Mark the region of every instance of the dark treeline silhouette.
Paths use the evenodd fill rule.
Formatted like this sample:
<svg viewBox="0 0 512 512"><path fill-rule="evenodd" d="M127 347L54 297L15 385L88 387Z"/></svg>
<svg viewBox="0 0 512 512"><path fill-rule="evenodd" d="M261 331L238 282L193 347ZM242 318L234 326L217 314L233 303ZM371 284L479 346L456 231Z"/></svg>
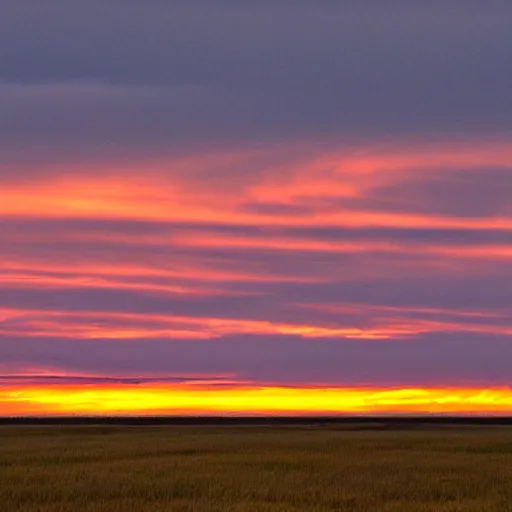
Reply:
<svg viewBox="0 0 512 512"><path fill-rule="evenodd" d="M160 416L152 417L144 416L106 417L74 416L72 417L0 417L0 425L57 426L111 425L128 426L285 426L324 427L335 426L358 429L402 429L443 426L512 426L512 417L492 417L457 416L373 417L368 416L362 417L250 417L206 417L202 416L192 417Z"/></svg>

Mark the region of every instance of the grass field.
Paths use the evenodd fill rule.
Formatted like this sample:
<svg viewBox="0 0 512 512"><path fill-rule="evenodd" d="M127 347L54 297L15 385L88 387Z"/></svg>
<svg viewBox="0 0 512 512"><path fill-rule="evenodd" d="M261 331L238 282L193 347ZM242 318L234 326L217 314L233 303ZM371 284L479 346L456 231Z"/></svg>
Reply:
<svg viewBox="0 0 512 512"><path fill-rule="evenodd" d="M401 430L394 431L350 430L339 427L133 427L104 426L96 427L0 427L0 512L43 512L220 511L224 512L347 511L353 512L374 511L433 511L512 512L512 428L456 428Z"/></svg>

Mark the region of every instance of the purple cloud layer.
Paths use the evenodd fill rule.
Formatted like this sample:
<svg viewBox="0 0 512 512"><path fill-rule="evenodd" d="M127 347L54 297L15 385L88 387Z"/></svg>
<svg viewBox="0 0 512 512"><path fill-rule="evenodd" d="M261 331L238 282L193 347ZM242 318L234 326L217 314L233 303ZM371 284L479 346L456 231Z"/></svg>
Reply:
<svg viewBox="0 0 512 512"><path fill-rule="evenodd" d="M0 46L3 50L0 87L0 381L99 383L214 377L289 385L367 385L371 386L510 385L512 349L512 130L511 2L430 2L428 7L412 2L286 2L170 2L46 0L41 6L25 0L0 0Z"/></svg>

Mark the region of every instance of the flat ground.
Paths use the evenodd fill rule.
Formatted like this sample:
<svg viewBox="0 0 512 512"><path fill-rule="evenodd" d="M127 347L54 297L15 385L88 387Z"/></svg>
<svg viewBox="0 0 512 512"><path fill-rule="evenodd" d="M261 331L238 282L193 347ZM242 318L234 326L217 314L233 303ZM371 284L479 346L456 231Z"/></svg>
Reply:
<svg viewBox="0 0 512 512"><path fill-rule="evenodd" d="M0 512L131 512L196 511L200 512L371 511L433 511L512 512L512 429L508 427L449 427L407 430L357 430L325 425L321 427L308 426L238 427L122 427L118 426L84 427L0 427Z"/></svg>

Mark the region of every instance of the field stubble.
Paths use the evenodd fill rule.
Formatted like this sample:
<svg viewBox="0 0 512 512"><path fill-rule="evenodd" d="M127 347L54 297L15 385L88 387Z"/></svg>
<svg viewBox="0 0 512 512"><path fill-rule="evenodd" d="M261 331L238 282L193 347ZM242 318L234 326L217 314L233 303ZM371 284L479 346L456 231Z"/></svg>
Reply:
<svg viewBox="0 0 512 512"><path fill-rule="evenodd" d="M336 428L274 427L103 427L0 427L0 512L255 512L327 511L368 512L373 511L396 512L512 512L512 428L449 429L401 431L350 431Z"/></svg>

